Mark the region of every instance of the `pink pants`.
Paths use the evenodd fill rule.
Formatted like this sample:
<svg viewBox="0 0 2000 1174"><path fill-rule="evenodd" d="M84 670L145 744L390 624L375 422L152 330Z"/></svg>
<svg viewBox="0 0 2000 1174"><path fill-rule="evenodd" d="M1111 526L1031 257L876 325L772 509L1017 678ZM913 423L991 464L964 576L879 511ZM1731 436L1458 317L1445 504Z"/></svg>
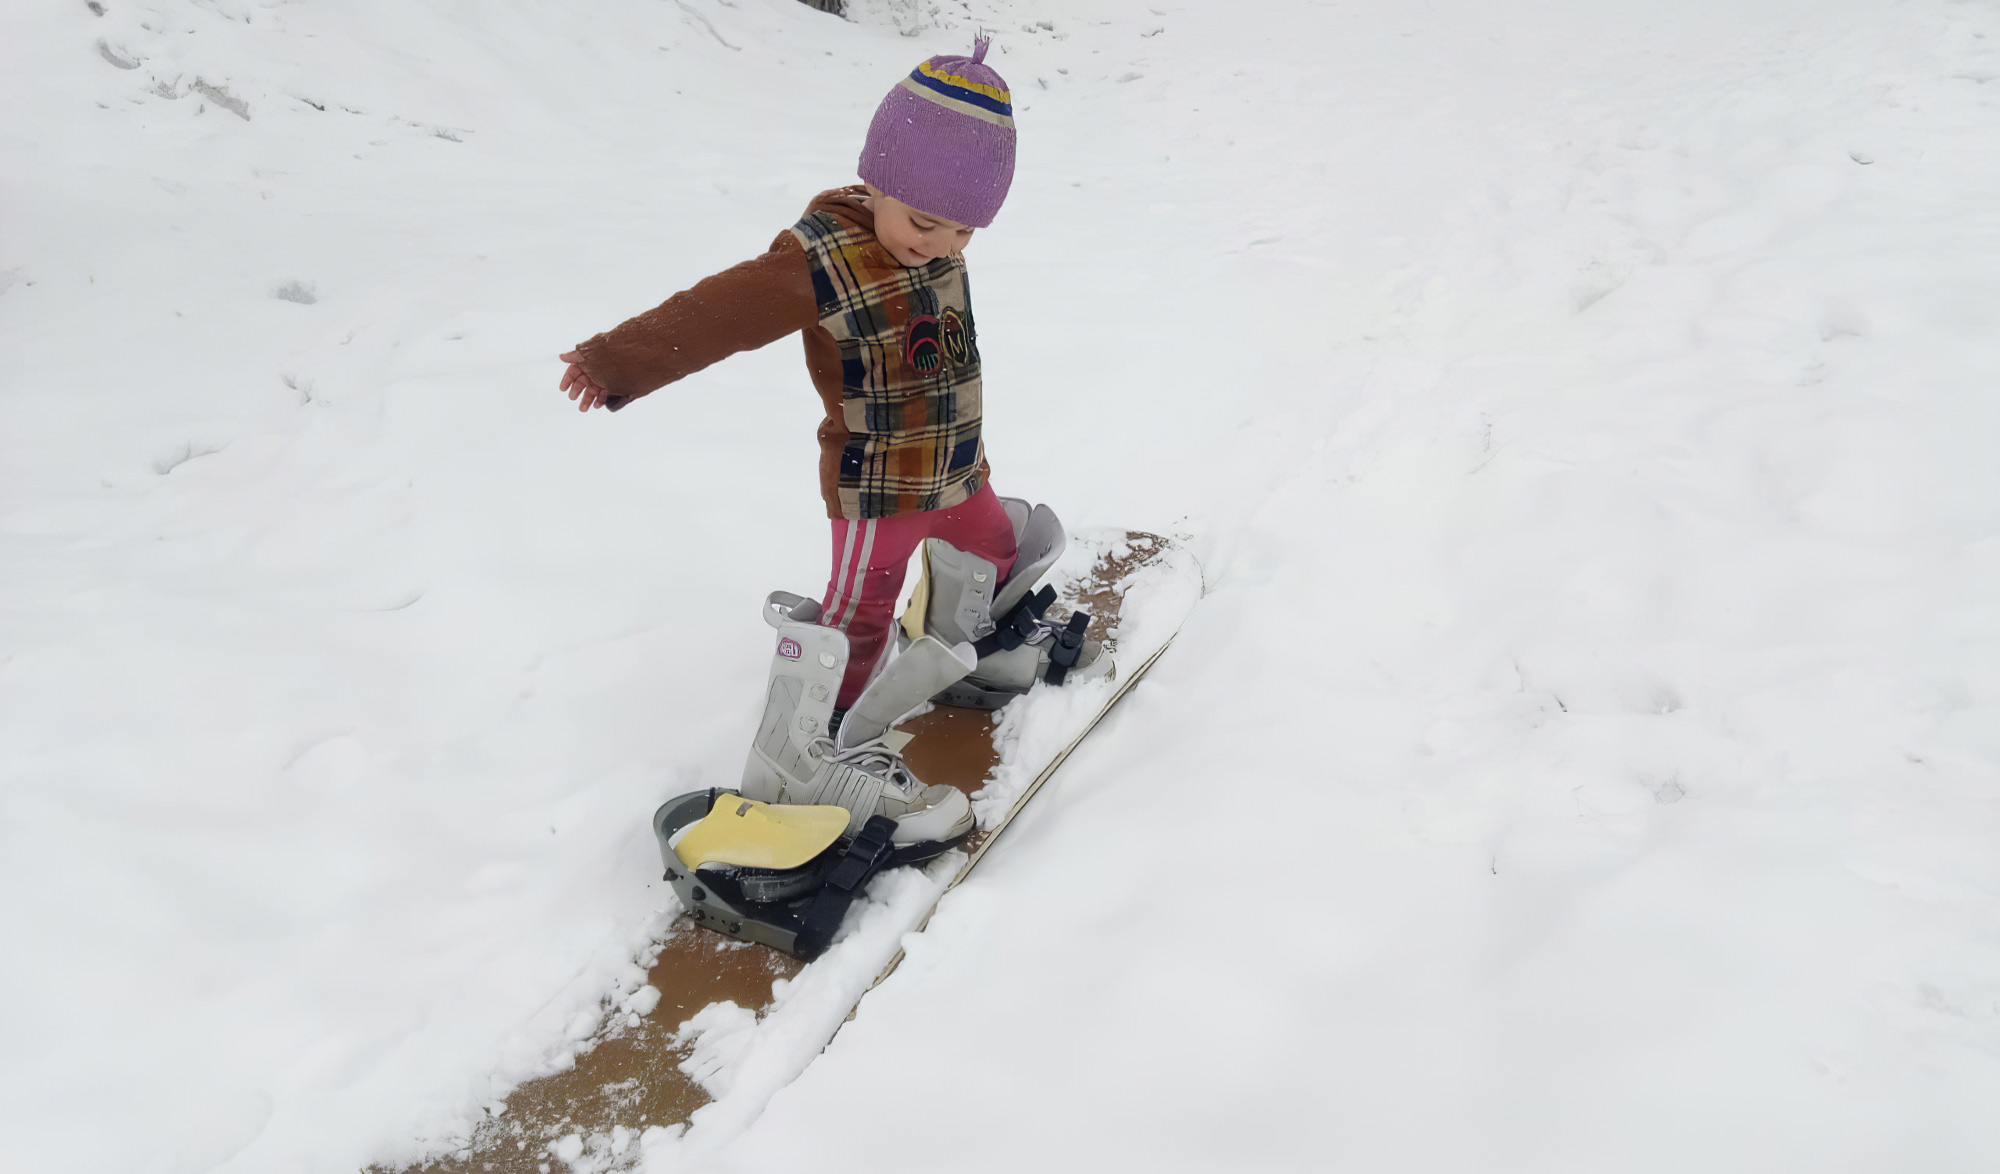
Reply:
<svg viewBox="0 0 2000 1174"><path fill-rule="evenodd" d="M1000 580L1010 571L1018 553L1012 524L990 486L983 486L969 499L955 508L860 521L832 521L833 572L823 603L822 623L845 631L851 651L836 706L847 708L860 693L887 644L908 561L925 538L940 538L957 548L994 563Z"/></svg>

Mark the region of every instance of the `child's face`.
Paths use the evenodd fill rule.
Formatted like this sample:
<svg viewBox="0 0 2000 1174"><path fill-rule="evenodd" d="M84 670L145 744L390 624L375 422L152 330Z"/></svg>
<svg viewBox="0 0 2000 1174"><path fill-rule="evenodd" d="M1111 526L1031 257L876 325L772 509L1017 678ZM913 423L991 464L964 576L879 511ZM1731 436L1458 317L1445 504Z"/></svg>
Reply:
<svg viewBox="0 0 2000 1174"><path fill-rule="evenodd" d="M885 195L871 185L867 187L875 220L875 234L887 251L901 264L908 267L920 267L939 257L958 255L969 242L975 230L962 224L924 213Z"/></svg>

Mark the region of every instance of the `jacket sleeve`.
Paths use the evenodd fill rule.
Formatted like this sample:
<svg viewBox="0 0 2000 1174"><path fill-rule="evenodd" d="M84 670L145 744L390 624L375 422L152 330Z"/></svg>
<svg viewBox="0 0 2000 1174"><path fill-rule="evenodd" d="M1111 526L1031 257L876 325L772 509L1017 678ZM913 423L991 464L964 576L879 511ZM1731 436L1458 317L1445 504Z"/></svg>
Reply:
<svg viewBox="0 0 2000 1174"><path fill-rule="evenodd" d="M633 399L693 374L734 353L758 348L819 322L806 254L788 230L762 255L707 278L655 307L577 346L584 372L614 395Z"/></svg>

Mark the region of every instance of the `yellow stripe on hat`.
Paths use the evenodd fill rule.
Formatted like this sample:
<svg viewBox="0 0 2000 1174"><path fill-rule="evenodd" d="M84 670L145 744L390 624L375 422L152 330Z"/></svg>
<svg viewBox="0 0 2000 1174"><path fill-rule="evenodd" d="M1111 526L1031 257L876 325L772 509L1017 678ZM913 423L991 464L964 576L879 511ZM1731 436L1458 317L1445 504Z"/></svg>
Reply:
<svg viewBox="0 0 2000 1174"><path fill-rule="evenodd" d="M1011 104L1010 92L1003 88L988 85L946 72L931 65L928 60L917 66L918 71L931 78L946 84L970 90L995 100Z"/></svg>

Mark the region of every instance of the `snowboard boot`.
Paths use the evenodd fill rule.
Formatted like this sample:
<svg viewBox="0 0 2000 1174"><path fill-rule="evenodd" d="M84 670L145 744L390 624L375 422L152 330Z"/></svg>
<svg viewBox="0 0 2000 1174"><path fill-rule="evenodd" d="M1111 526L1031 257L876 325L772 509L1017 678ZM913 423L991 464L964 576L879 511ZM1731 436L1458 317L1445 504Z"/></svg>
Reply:
<svg viewBox="0 0 2000 1174"><path fill-rule="evenodd" d="M770 668L766 707L747 760L740 791L744 797L770 803L841 806L850 814L846 836L854 836L873 815L884 815L897 822L891 841L897 863L924 859L944 851L973 830L974 818L966 794L947 785L925 785L908 769L899 752L908 739L889 728L895 720L963 677L976 661L970 647L953 648L931 638L914 641L881 670L849 708L836 733L828 730L850 651L844 632L818 624L819 603L790 593L775 592L766 600L765 617L780 634Z"/></svg>
<svg viewBox="0 0 2000 1174"><path fill-rule="evenodd" d="M1078 612L1060 624L1041 618L1055 598L1053 588L1033 589L1066 549L1067 535L1052 509L1013 498L1001 498L1016 533L1018 556L1010 575L1000 583L993 563L934 538L924 542L922 577L903 618L903 638L912 641L927 636L949 644L970 643L979 658L970 673L934 696L939 703L982 709L997 709L1042 680L1055 685L1109 676L1115 667L1098 642L1082 635L1088 618Z"/></svg>

